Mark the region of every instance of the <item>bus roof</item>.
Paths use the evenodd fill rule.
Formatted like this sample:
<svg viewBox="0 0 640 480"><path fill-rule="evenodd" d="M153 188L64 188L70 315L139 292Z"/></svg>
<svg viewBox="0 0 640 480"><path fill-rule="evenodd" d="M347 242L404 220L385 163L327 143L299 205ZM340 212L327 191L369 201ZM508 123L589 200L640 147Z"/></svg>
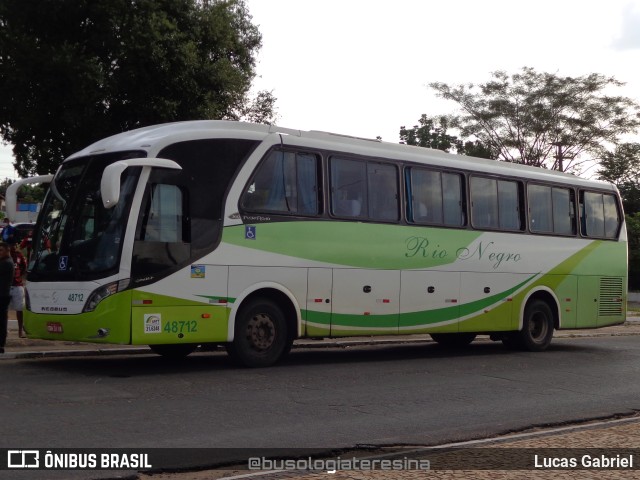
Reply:
<svg viewBox="0 0 640 480"><path fill-rule="evenodd" d="M67 160L89 155L129 150L142 150L154 154L169 144L182 141L211 138L243 138L261 140L272 134L281 134L285 144L304 145L310 148L323 149L387 159L399 160L420 163L433 166L524 178L541 181L593 187L610 190L616 190L615 186L604 181L586 179L567 173L513 163L454 154L432 149L319 131L304 131L276 126L224 120L201 120L169 123L145 127L121 133L101 140L70 156Z"/></svg>

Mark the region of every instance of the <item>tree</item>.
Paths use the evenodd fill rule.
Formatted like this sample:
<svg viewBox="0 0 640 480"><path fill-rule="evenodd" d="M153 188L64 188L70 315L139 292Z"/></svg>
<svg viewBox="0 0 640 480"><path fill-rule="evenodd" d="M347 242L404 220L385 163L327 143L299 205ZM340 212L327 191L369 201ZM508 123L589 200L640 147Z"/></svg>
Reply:
<svg viewBox="0 0 640 480"><path fill-rule="evenodd" d="M608 151L604 152L600 164L599 178L616 185L620 191L623 201L625 212L629 214L640 212L640 143L624 143L616 146L614 152Z"/></svg>
<svg viewBox="0 0 640 480"><path fill-rule="evenodd" d="M442 150L448 152L455 147L458 140L456 136L449 135L447 132L450 120L447 116L433 117L429 117L424 113L419 120L419 125L415 125L412 129L408 129L404 126L400 126L400 143L410 145Z"/></svg>
<svg viewBox="0 0 640 480"><path fill-rule="evenodd" d="M636 289L640 288L640 211L626 216L625 215L628 238L628 262L629 266L628 285L630 289Z"/></svg>
<svg viewBox="0 0 640 480"><path fill-rule="evenodd" d="M272 120L275 100L270 92L260 92L256 100L249 98L248 93L255 74L255 56L261 45L261 35L251 19L243 0L108 0L97 2L90 0L4 0L0 5L0 91L4 92L0 106L0 133L5 141L14 145L15 167L21 176L52 173L66 156L101 138L127 130L157 123L191 119L236 119L244 116L264 122Z"/></svg>
<svg viewBox="0 0 640 480"><path fill-rule="evenodd" d="M451 153L454 149L457 154L486 158L495 158L495 154L490 147L477 140L463 140L455 136L448 133L449 126L457 121L455 117L444 115L432 117L423 114L419 120L419 124L408 130L405 126L400 126L400 143L436 149Z"/></svg>
<svg viewBox="0 0 640 480"><path fill-rule="evenodd" d="M603 93L624 84L613 78L594 73L589 75L577 77L561 77L555 74L535 72L532 68L524 68L520 72L510 76L501 71L494 72L490 81L476 86L472 84L452 86L438 82L429 84L440 97L454 101L460 106L462 112L453 126L458 127L463 138L473 136L497 154L497 159L563 171L576 171L582 162L600 158L605 145L617 144L622 135L636 130L640 124L640 108L637 103L626 97L610 95Z"/></svg>

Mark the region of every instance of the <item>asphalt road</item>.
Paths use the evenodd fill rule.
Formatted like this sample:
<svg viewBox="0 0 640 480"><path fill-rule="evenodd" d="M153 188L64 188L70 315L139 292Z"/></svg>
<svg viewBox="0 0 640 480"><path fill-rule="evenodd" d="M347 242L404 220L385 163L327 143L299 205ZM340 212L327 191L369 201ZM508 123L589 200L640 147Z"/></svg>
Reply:
<svg viewBox="0 0 640 480"><path fill-rule="evenodd" d="M285 363L266 369L252 370L233 367L224 353L197 354L177 363L152 355L9 360L0 362L0 410L2 417L0 446L7 448L120 447L260 447L328 449L351 448L357 445L436 444L491 436L528 427L632 413L640 408L640 341L638 336L555 339L547 353L509 352L498 343L477 342L464 351L446 351L433 343L304 350L296 350ZM96 478L96 472L85 478Z"/></svg>

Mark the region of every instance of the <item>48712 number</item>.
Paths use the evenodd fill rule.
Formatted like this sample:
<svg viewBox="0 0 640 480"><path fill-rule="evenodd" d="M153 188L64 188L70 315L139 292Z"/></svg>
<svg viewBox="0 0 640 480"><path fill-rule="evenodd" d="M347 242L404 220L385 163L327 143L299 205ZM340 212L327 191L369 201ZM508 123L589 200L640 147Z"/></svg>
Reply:
<svg viewBox="0 0 640 480"><path fill-rule="evenodd" d="M192 320L190 321L173 321L167 322L163 328L164 333L192 333L197 332L197 321Z"/></svg>

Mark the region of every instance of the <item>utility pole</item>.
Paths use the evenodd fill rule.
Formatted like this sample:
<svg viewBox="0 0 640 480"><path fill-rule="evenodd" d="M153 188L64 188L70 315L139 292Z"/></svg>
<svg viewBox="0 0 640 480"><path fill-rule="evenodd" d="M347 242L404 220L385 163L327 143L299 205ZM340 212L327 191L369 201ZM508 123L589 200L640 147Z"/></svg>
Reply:
<svg viewBox="0 0 640 480"><path fill-rule="evenodd" d="M556 159L558 168L558 171L563 172L564 172L563 161L563 155L562 146L563 146L561 142L555 142L551 144L557 147L557 153L554 158Z"/></svg>

